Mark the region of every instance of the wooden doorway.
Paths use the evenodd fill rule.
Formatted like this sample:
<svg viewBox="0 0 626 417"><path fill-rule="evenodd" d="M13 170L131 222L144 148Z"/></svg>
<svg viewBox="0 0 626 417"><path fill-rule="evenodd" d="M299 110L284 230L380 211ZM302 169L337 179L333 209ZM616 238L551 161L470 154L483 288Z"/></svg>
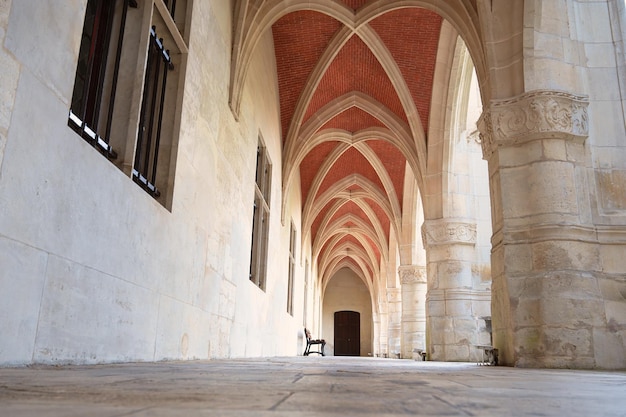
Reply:
<svg viewBox="0 0 626 417"><path fill-rule="evenodd" d="M334 352L335 356L360 356L360 313L352 311L339 311L334 313Z"/></svg>

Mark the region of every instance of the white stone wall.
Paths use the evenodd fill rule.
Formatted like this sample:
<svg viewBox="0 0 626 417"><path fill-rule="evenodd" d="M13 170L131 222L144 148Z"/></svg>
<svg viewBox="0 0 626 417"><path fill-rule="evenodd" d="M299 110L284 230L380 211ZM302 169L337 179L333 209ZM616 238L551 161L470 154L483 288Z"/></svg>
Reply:
<svg viewBox="0 0 626 417"><path fill-rule="evenodd" d="M280 224L281 167L278 104L271 32L261 40L246 84L240 120L236 122L228 105L228 89L231 36L232 2L194 1L174 191L171 212L159 204L66 126L86 1L54 0L0 1L0 95L0 288L0 334L0 365L38 363L87 363L241 356L295 354L302 320L301 297L296 297L296 318L285 313L289 223ZM260 290L248 280L257 135L263 136L273 163L270 242L266 292ZM300 203L291 198L286 217L299 221L291 212ZM302 267L298 267L296 291L301 291Z"/></svg>

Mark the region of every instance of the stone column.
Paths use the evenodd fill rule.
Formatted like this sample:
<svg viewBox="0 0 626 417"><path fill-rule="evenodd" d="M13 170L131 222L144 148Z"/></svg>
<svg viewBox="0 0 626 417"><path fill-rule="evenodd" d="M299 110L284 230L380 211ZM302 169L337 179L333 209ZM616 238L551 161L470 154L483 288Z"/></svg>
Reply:
<svg viewBox="0 0 626 417"><path fill-rule="evenodd" d="M486 291L475 288L475 283L480 281L475 259L476 227L474 223L450 219L426 220L422 228L427 257L428 279L426 303L426 321L428 352L432 360L451 361L472 361L475 357L473 345L488 343L488 334L484 334L485 326L482 317L489 316L489 306L490 294Z"/></svg>
<svg viewBox="0 0 626 417"><path fill-rule="evenodd" d="M492 101L479 120L484 158L489 162L493 230L492 243L492 318L494 343L500 352L500 362L509 365L536 367L577 367L588 368L597 366L594 356L604 349L608 339L604 301L596 275L593 271L601 271L596 233L589 212L591 194L585 171L588 158L585 153L584 142L588 134L587 98L556 91L539 89L508 100Z"/></svg>
<svg viewBox="0 0 626 417"><path fill-rule="evenodd" d="M401 353L401 289L397 288L387 288L388 316L388 340L387 353L390 358L398 358Z"/></svg>
<svg viewBox="0 0 626 417"><path fill-rule="evenodd" d="M425 336L426 332L426 324L425 307L427 286L426 275L426 269L424 266L412 265L399 266L399 273L401 285L402 308L401 327L402 331L401 348L401 354L403 358L413 358L413 349L419 349L426 350Z"/></svg>

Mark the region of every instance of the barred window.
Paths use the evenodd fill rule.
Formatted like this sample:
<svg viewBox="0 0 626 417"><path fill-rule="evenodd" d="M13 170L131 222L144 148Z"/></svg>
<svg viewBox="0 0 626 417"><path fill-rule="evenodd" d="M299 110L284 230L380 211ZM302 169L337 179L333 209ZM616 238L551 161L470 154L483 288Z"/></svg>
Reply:
<svg viewBox="0 0 626 417"><path fill-rule="evenodd" d="M289 259L288 279L287 296L287 312L293 316L294 309L293 305L294 297L294 282L296 262L296 230L294 225L292 221L290 229Z"/></svg>
<svg viewBox="0 0 626 417"><path fill-rule="evenodd" d="M183 70L187 51L184 22L192 0L144 0L87 0L85 15L68 123L70 127L112 162L164 206L171 207L171 202L176 144L178 136L182 95L178 88L184 76Z"/></svg>
<svg viewBox="0 0 626 417"><path fill-rule="evenodd" d="M255 192L253 215L253 220L251 254L250 271L249 277L251 281L261 289L265 291L266 285L266 274L267 250L269 227L271 176L271 163L266 149L259 137L259 143L257 149Z"/></svg>

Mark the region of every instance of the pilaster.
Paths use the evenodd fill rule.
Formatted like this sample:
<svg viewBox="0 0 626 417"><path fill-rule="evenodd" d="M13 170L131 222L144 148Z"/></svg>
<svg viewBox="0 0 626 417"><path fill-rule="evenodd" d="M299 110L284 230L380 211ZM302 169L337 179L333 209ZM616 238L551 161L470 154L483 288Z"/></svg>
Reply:
<svg viewBox="0 0 626 417"><path fill-rule="evenodd" d="M387 340L387 353L390 358L399 358L401 354L401 321L402 309L401 288L387 288L388 315Z"/></svg>
<svg viewBox="0 0 626 417"><path fill-rule="evenodd" d="M401 353L403 358L411 358L413 354L413 349L420 349L425 350L426 346L425 340L426 326L425 305L427 288L426 267L417 265L404 265L399 267L398 271L401 284L402 308L401 329L402 327Z"/></svg>
<svg viewBox="0 0 626 417"><path fill-rule="evenodd" d="M488 341L488 334L484 334L484 324L480 317L489 316L489 293L476 284L481 281L477 271L481 268L476 268L476 224L460 219L426 220L421 230L426 248L428 276L426 303L426 326L429 357L434 360L449 361L471 361L475 356L473 346Z"/></svg>

